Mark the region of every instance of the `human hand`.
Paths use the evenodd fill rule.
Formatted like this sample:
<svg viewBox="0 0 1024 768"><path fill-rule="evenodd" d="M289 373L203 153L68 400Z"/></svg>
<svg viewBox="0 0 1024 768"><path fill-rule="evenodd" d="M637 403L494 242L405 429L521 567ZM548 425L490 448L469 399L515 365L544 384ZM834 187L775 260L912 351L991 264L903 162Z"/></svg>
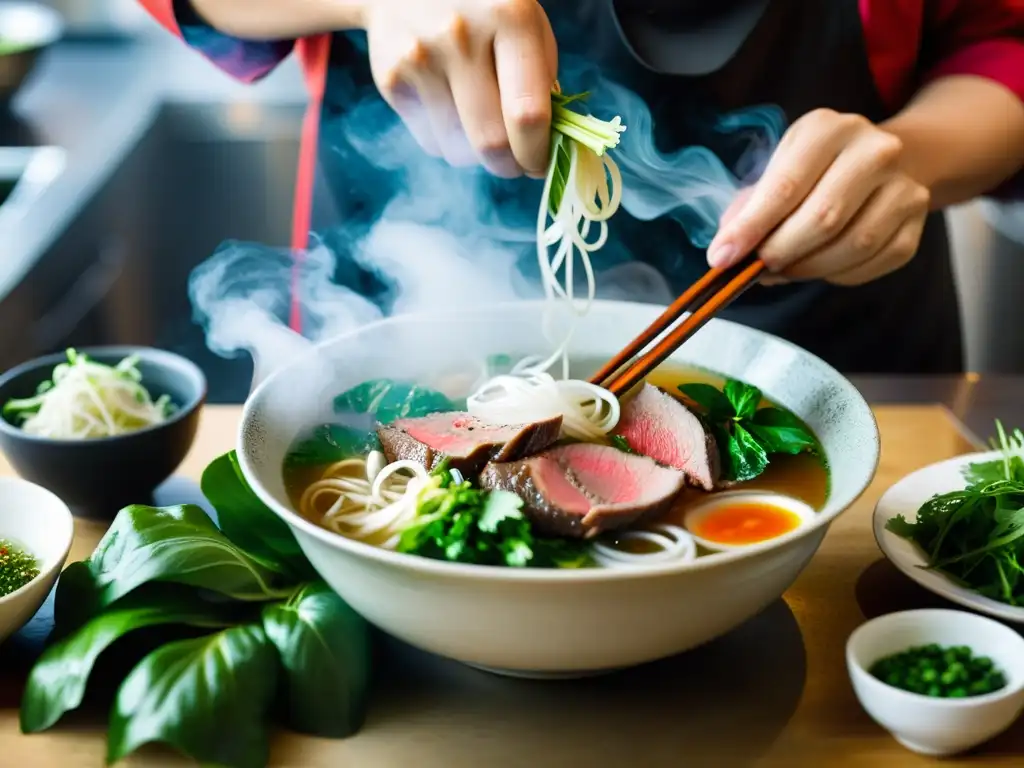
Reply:
<svg viewBox="0 0 1024 768"><path fill-rule="evenodd" d="M858 285L874 280L905 265L916 253L929 210L930 191L901 171L902 140L859 116L818 109L797 120L785 134L762 177L753 187L743 190L723 216L720 227L707 252L710 265L719 267L730 266L756 249L771 273L761 281L767 283L820 279L839 285Z"/></svg>
<svg viewBox="0 0 1024 768"><path fill-rule="evenodd" d="M548 19L537 0L370 0L365 6L362 23L368 34L370 63L375 81L386 101L396 110L424 150L457 166L483 164L493 174L512 178L524 173L541 178L546 173L550 140L551 90L557 76L557 47Z"/></svg>

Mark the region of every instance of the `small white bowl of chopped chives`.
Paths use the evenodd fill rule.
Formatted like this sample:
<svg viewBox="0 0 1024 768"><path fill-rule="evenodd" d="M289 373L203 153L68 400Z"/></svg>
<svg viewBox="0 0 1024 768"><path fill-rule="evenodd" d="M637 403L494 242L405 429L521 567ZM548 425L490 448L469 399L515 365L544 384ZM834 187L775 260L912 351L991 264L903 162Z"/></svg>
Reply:
<svg viewBox="0 0 1024 768"><path fill-rule="evenodd" d="M868 714L904 746L917 753L932 756L948 756L969 750L1000 734L1016 721L1024 707L1024 636L995 620L964 611L928 609L891 613L866 622L851 634L846 647L847 666L856 696Z"/></svg>
<svg viewBox="0 0 1024 768"><path fill-rule="evenodd" d="M19 630L39 609L49 594L67 558L74 536L73 516L67 505L51 492L28 481L12 477L0 477L0 642Z"/></svg>

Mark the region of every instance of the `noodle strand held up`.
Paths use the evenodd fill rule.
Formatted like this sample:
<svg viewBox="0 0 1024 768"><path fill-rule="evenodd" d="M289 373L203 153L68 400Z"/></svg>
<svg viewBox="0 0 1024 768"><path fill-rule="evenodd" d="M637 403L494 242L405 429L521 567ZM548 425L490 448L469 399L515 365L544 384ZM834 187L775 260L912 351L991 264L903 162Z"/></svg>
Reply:
<svg viewBox="0 0 1024 768"><path fill-rule="evenodd" d="M617 399L605 389L570 377L568 349L579 318L586 314L596 294L596 279L590 256L605 245L608 235L608 220L619 210L622 197L622 179L618 166L605 150L617 146L620 134L625 128L618 117L608 123L572 112L564 107L576 98L555 94L552 155L542 194L537 221L537 246L542 285L549 303L560 301L572 318L570 328L547 359L531 358L522 361L508 374L489 380L468 399L468 410L479 418L496 423L516 423L562 415L564 435L583 440L601 439L617 426L620 411ZM581 300L575 294L576 259L585 277L586 293ZM545 314L545 332L551 338L550 314ZM561 380L548 371L561 363Z"/></svg>

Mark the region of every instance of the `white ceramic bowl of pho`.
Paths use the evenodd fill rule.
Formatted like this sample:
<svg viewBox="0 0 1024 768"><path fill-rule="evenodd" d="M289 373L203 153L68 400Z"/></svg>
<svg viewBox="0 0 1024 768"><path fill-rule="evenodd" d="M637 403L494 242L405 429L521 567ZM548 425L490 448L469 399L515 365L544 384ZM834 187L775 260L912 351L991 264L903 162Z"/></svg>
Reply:
<svg viewBox="0 0 1024 768"><path fill-rule="evenodd" d="M728 489L747 517L714 519L692 511L710 504L732 514L712 493L689 489L622 531L567 542L573 547L619 547L619 540L643 543L645 535L667 542L664 557L629 557L646 551L628 545L622 558L592 559L588 567L515 567L459 562L396 550L395 539L383 546L328 531L301 501L303 492L284 468L296 445L320 425L342 422L351 428L373 429L373 420L364 414L351 421L352 397L339 417L333 399L372 379L412 383L455 399L464 398L483 380L486 362L550 354L558 323L545 322L545 303L524 301L469 311L389 318L324 343L264 380L246 403L237 445L242 472L262 500L289 525L310 562L330 586L369 621L399 639L436 654L496 672L531 677L573 677L632 666L681 653L729 632L780 598L812 558L832 521L854 502L871 481L878 461L879 438L872 412L857 390L839 373L812 354L772 336L728 321L712 320L682 347L652 380L669 393L674 381L715 380L692 370L697 367L759 388L767 400L797 416L813 433L826 459L770 455L764 476ZM659 315L663 308L641 304L597 301L580 321L570 343L571 377L585 379ZM664 467L628 451L609 452L606 442L603 457L580 482L602 484L610 506L619 491L605 480L624 466L639 467L639 494L666 493ZM529 492L541 493L540 460L531 454ZM527 492L523 509L530 525L542 525L531 507L537 500ZM363 390L362 406L380 405L383 401L374 390ZM592 517L599 493L587 491ZM305 482L312 482L323 467L310 467ZM356 471L355 489L373 458ZM537 422L543 407L518 421ZM565 465L568 478L576 484L572 464Z"/></svg>

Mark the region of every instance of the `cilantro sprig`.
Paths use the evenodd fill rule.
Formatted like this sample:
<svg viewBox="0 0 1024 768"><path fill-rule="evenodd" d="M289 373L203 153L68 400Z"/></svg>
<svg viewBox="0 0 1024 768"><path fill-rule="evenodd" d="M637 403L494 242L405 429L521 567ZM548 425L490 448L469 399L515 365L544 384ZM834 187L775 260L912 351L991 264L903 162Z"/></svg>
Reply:
<svg viewBox="0 0 1024 768"><path fill-rule="evenodd" d="M1024 605L1024 450L1024 434L1018 429L1009 435L997 421L997 438L991 443L1002 454L998 459L969 465L963 471L967 488L935 496L921 507L913 523L899 514L887 521L886 528L893 533L916 544L924 553L929 569L941 572L956 582L984 596L1014 606Z"/></svg>
<svg viewBox="0 0 1024 768"><path fill-rule="evenodd" d="M417 508L417 516L403 532L397 546L398 551L446 561L510 567L580 567L589 563L586 545L568 540L539 538L532 530L531 523L522 512L523 502L516 494L499 490L488 491L476 488L468 481L455 477L444 462L431 473L431 484L421 491Z"/></svg>
<svg viewBox="0 0 1024 768"><path fill-rule="evenodd" d="M759 407L764 395L758 388L740 381L729 379L721 390L711 385L702 383L690 383L679 386L679 390L700 409L718 444L724 479L735 481L746 481L761 475L768 465L770 455L778 454L820 453L819 443L809 429L792 413L777 407Z"/></svg>

